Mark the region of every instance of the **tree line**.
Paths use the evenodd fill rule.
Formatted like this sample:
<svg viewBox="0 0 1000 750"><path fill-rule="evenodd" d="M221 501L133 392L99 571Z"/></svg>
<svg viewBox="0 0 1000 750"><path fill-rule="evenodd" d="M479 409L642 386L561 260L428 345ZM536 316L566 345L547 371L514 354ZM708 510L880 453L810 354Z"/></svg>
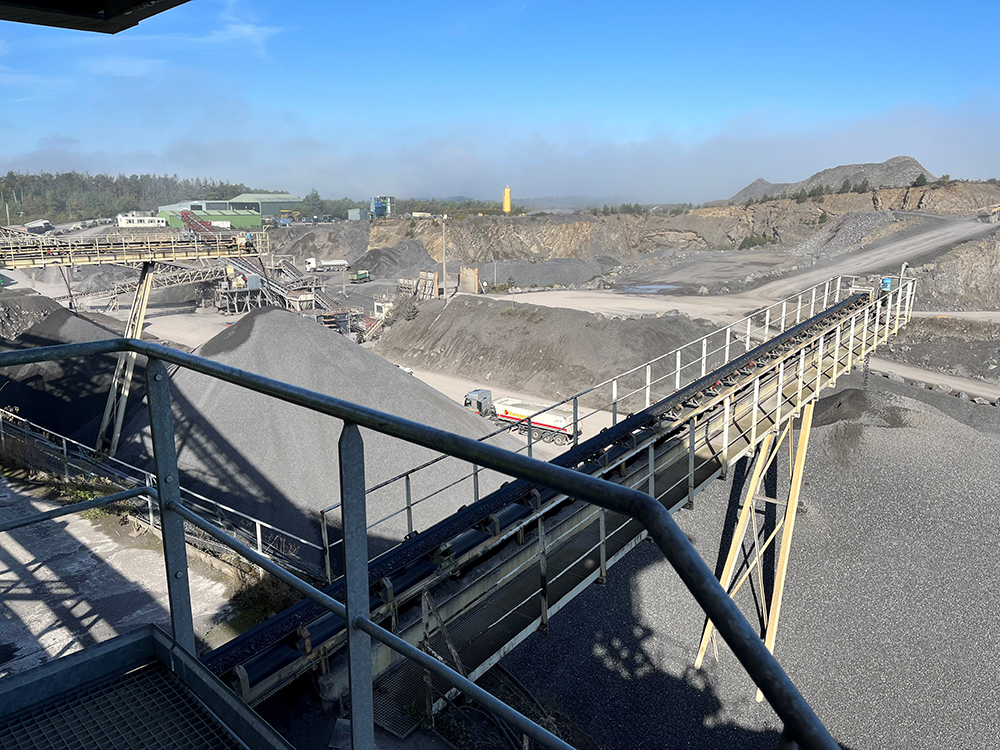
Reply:
<svg viewBox="0 0 1000 750"><path fill-rule="evenodd" d="M27 174L9 171L0 181L0 222L6 223L9 210L11 223L21 223L43 218L55 223L110 217L126 212L155 210L158 206L188 200L226 200L246 192L275 192L249 187L244 184L203 178L181 178L177 175L137 174L116 176L75 172Z"/></svg>

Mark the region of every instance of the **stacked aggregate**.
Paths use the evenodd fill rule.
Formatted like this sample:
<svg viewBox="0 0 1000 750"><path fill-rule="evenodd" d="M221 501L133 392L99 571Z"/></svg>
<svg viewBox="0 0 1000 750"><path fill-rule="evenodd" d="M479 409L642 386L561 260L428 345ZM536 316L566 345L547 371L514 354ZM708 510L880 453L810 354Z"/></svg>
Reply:
<svg viewBox="0 0 1000 750"><path fill-rule="evenodd" d="M983 748L1000 746L1000 678L991 657L1000 633L997 592L990 564L998 545L1000 410L878 378L863 392L861 375L852 375L817 407L797 522L776 647L776 657L838 741L846 748ZM533 635L504 662L534 694L607 748L775 748L781 725L767 704L756 704L750 679L720 638L710 647L702 672L692 669L705 617L656 547L646 543L610 571L607 587L593 587L551 619L547 636ZM729 542L721 530L734 524L736 509L727 481L699 496L695 510L675 517L710 566L718 572ZM771 525L782 508L758 502L758 522ZM787 497L787 451L779 453L779 498ZM758 624L746 585L736 598L753 624ZM765 561L765 579L773 576L774 557Z"/></svg>
<svg viewBox="0 0 1000 750"><path fill-rule="evenodd" d="M0 369L1 407L17 410L18 415L61 434L89 443L95 441L117 360L116 354L106 356L45 362ZM91 320L73 313L52 302L57 308L40 322L30 327L14 340L0 342L0 351L113 339L121 335L100 315ZM144 369L142 361L137 361L128 409L130 413L141 408L142 385Z"/></svg>
<svg viewBox="0 0 1000 750"><path fill-rule="evenodd" d="M806 240L790 249L790 253L806 257L829 257L848 251L858 249L869 240L872 233L885 226L903 220L891 212L869 212L849 212L832 221Z"/></svg>
<svg viewBox="0 0 1000 750"><path fill-rule="evenodd" d="M301 537L319 544L319 510L340 502L338 447L343 422L182 368L172 378L175 421L183 486ZM328 329L289 312L268 308L253 312L199 348L194 353L231 366L477 439L494 430L493 425L376 355ZM363 429L366 480L368 488L408 471L438 455L433 451ZM419 532L473 500L472 480L468 479L413 508L413 526ZM471 466L450 457L412 475L412 497L415 501L471 472ZM405 484L400 481L367 495L369 524L405 507ZM370 530L370 553L374 555L402 540L408 532L405 512ZM145 417L130 425L127 455L148 463L149 439ZM479 476L481 493L491 492L504 480L499 474L484 471ZM340 511L330 516L332 539L339 539ZM503 447L516 447L516 441L504 435L492 440ZM307 558L321 569L318 556ZM299 556L311 555L307 549L299 548Z"/></svg>
<svg viewBox="0 0 1000 750"><path fill-rule="evenodd" d="M564 309L462 296L452 300L447 307L437 301L424 304L415 320L396 322L377 344L377 351L392 361L422 369L446 372L482 373L484 387L492 383L524 392L540 394L552 401L561 400L696 339L714 329L711 325L682 316L628 320L614 320L590 313ZM596 407L610 403L611 391L607 386L583 402ZM644 370L620 385L620 395L645 385ZM674 363L665 361L654 368L653 379L663 378ZM663 396L672 389L672 381L653 386L654 395ZM635 411L636 404L629 404L626 409Z"/></svg>
<svg viewBox="0 0 1000 750"><path fill-rule="evenodd" d="M40 322L51 313L56 310L60 309L60 305L53 300L28 290L5 290L0 293L0 339L10 340L16 338L32 326Z"/></svg>

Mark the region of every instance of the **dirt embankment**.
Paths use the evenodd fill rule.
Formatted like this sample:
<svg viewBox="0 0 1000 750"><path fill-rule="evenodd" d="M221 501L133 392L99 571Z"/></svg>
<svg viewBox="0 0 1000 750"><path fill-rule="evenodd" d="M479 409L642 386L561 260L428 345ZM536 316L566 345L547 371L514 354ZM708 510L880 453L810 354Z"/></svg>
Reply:
<svg viewBox="0 0 1000 750"><path fill-rule="evenodd" d="M880 349L880 356L914 366L993 383L1000 383L1000 324L955 318L914 318L901 330L884 351Z"/></svg>
<svg viewBox="0 0 1000 750"><path fill-rule="evenodd" d="M540 307L519 302L515 305L481 298L458 297L445 308L441 302L424 304L415 320L399 322L392 326L376 347L376 352L393 362L425 370L454 373L481 380L484 387L494 384L556 401L648 361L713 330L710 324L679 315L623 320L568 309ZM620 393L645 384L643 371L633 383L622 383ZM608 401L609 392L594 395L594 405Z"/></svg>
<svg viewBox="0 0 1000 750"><path fill-rule="evenodd" d="M982 239L960 244L933 262L922 265L912 270L917 278L915 308L921 310L1000 310L1000 231Z"/></svg>

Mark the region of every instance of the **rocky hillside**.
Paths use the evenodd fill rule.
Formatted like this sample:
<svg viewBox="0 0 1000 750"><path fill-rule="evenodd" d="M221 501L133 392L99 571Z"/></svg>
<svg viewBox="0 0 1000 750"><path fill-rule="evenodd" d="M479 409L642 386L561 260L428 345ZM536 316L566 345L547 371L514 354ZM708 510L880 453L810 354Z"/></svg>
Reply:
<svg viewBox="0 0 1000 750"><path fill-rule="evenodd" d="M866 181L874 188L904 187L910 185L922 172L930 182L937 179L916 160L907 156L898 156L881 163L874 163L843 165L815 173L805 180L794 183L772 183L759 178L730 198L730 202L743 203L749 199L756 200L768 195L775 196L783 192L791 194L803 189L809 191L818 186L826 186L838 190L846 178L854 186Z"/></svg>
<svg viewBox="0 0 1000 750"><path fill-rule="evenodd" d="M1000 186L988 183L953 182L946 185L875 190L862 194L850 193L823 196L801 202L790 199L762 203L702 207L674 217L662 214L594 216L585 212L561 215L539 215L523 217L470 217L446 222L447 258L457 261L487 263L500 259L533 263L570 258L583 259L612 258L625 263L659 249L708 250L737 248L750 235L767 238L780 250L791 248L806 240L829 222L852 212L893 211L917 211L951 216L972 215L983 206L1000 202ZM341 222L320 227L304 226L278 230L272 236L272 248L278 253L292 255L300 264L307 258L360 260L365 254L374 251L365 261L378 261L380 272L391 279L395 262L399 268L431 260L441 262L442 228L438 220L401 218L374 222Z"/></svg>
<svg viewBox="0 0 1000 750"><path fill-rule="evenodd" d="M1000 231L982 239L960 244L934 261L912 269L917 279L917 294L915 303L916 309L950 311L973 310L1000 310Z"/></svg>

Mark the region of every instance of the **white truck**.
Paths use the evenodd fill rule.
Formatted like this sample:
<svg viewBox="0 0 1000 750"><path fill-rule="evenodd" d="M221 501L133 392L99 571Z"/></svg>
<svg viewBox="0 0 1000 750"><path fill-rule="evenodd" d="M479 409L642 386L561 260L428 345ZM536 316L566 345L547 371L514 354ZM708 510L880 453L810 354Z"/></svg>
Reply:
<svg viewBox="0 0 1000 750"><path fill-rule="evenodd" d="M465 407L492 421L499 426L513 426L522 434L528 434L529 428L527 418L547 408L545 404L535 403L512 398L501 398L494 401L490 389L477 389L467 393L465 399ZM574 420L572 410L561 406L552 408L531 419L531 437L533 441L553 442L559 445L564 445L573 439L574 435L583 432L578 429L574 430Z"/></svg>
<svg viewBox="0 0 1000 750"><path fill-rule="evenodd" d="M306 258L305 265L305 271L310 272L345 271L350 269L350 266L346 260L327 260L317 261L315 257Z"/></svg>

